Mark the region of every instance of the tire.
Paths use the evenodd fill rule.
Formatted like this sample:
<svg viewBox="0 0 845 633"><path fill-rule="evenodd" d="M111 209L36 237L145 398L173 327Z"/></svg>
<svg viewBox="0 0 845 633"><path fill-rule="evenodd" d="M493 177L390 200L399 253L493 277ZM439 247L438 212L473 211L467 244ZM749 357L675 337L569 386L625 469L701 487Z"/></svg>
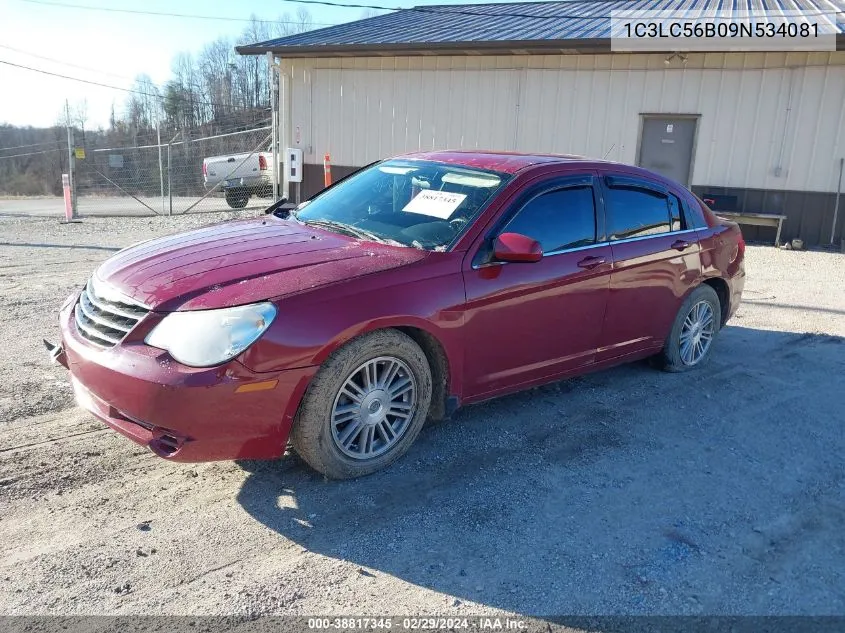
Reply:
<svg viewBox="0 0 845 633"><path fill-rule="evenodd" d="M386 467L404 454L415 440L426 420L431 402L432 386L431 370L425 354L414 340L397 330L387 329L362 335L336 351L325 361L307 390L293 424L291 440L296 452L314 469L332 479L348 479L367 475ZM357 387L356 401L346 395L356 390L348 384L351 379ZM378 388L386 382L393 387L391 391ZM406 392L392 400L391 393ZM375 372L376 380L371 379L370 371ZM413 385L409 391L405 379ZM403 419L400 413L410 411ZM369 391L365 381L371 383Z"/></svg>
<svg viewBox="0 0 845 633"><path fill-rule="evenodd" d="M244 208L247 204L250 197L248 193L237 191L232 191L230 190L225 192L225 199L230 208L237 209Z"/></svg>
<svg viewBox="0 0 845 633"><path fill-rule="evenodd" d="M681 305L661 355L663 369L672 372L679 372L691 370L706 364L712 354L713 342L721 327L721 309L719 297L710 286L703 284L695 289ZM695 327L684 330L689 317L693 322L707 323L708 307L712 318L709 343L705 336L696 337L696 332L701 331L703 335L707 333L707 328L699 329ZM687 334L685 338L691 341L692 347L682 345L682 334ZM699 356L696 340L706 347Z"/></svg>

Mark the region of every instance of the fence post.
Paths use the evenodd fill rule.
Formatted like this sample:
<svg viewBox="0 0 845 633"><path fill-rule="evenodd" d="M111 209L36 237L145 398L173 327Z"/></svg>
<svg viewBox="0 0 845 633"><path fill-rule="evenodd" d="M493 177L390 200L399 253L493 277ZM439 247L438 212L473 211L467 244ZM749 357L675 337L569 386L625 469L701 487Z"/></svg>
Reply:
<svg viewBox="0 0 845 633"><path fill-rule="evenodd" d="M168 211L168 215L172 215L173 206L172 202L172 191L171 168L171 157L172 139L167 148L167 183L169 203Z"/></svg>
<svg viewBox="0 0 845 633"><path fill-rule="evenodd" d="M172 180L172 145L183 132L179 131L170 139L167 145L167 183L169 202L169 206L168 215L172 215L173 211Z"/></svg>
<svg viewBox="0 0 845 633"><path fill-rule="evenodd" d="M160 121L157 121L157 142L158 158L160 178L160 189L161 203L162 215L165 211L164 186L164 179L162 159L162 153L160 129Z"/></svg>

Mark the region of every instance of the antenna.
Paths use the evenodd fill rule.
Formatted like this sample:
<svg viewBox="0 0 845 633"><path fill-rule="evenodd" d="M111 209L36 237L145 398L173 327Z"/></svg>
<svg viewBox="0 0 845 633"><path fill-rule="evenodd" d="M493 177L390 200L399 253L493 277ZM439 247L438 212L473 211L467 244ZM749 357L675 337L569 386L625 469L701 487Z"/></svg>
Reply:
<svg viewBox="0 0 845 633"><path fill-rule="evenodd" d="M607 151L602 158L602 160L606 159L607 157L614 148L615 147L615 143L611 145L611 146Z"/></svg>

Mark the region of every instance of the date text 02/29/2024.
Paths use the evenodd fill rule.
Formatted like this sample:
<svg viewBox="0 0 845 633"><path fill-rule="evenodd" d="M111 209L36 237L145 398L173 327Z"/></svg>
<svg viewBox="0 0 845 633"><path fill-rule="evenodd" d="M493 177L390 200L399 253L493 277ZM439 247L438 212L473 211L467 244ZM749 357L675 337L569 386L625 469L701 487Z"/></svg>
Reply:
<svg viewBox="0 0 845 633"><path fill-rule="evenodd" d="M345 630L349 631L372 630L445 630L522 631L528 627L524 620L507 617L414 617L400 618L380 617L346 617L324 618L308 618L308 628L312 630Z"/></svg>

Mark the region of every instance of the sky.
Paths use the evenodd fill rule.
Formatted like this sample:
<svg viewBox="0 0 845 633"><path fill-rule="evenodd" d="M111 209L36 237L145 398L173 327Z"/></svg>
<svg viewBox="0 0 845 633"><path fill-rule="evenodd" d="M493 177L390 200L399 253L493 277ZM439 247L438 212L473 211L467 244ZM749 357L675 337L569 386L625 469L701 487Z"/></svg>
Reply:
<svg viewBox="0 0 845 633"><path fill-rule="evenodd" d="M138 74L146 73L159 85L169 79L172 58L179 52L195 53L220 36L237 37L247 22L127 14L60 6L74 4L89 7L105 7L247 19L254 13L259 19L274 20L286 12L293 16L301 5L283 0L143 0L37 0L0 0L0 61L12 63L129 89ZM87 101L89 128L107 127L113 103L119 114L128 93L50 76L0 63L0 123L36 127L53 126L62 117L66 99L73 106L83 100ZM362 18L363 9L306 5L315 23L342 23ZM373 4L402 7L437 4L467 4L458 0L372 0Z"/></svg>

